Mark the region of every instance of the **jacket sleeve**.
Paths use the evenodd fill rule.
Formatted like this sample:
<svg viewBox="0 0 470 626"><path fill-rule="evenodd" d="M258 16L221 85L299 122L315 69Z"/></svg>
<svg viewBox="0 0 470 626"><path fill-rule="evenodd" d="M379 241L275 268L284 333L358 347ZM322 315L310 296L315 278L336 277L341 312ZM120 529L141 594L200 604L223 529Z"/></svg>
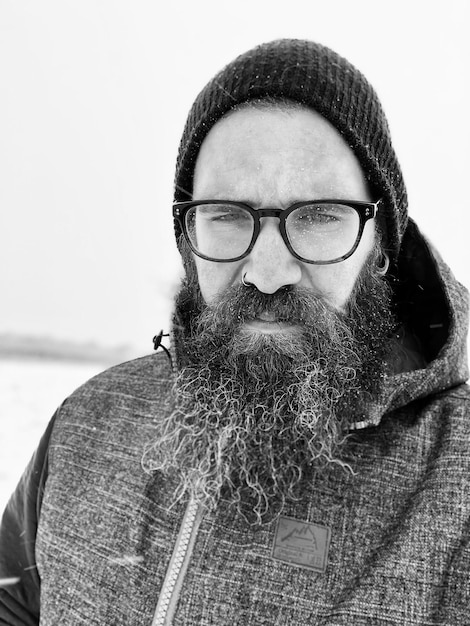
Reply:
<svg viewBox="0 0 470 626"><path fill-rule="evenodd" d="M35 452L5 510L0 527L0 626L37 626L39 622L40 598L40 581L36 566L35 553L36 534L45 483L47 478L47 465L49 442L57 412L49 424Z"/></svg>

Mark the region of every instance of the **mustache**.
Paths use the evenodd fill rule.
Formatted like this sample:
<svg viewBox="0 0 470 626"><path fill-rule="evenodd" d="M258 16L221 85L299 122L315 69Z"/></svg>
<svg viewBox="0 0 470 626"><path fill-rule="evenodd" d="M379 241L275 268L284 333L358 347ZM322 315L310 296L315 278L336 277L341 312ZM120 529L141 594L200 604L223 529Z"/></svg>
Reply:
<svg viewBox="0 0 470 626"><path fill-rule="evenodd" d="M344 314L338 311L326 302L324 298L306 289L289 286L284 287L272 294L267 294L260 291L254 286L250 285L248 287L242 285L229 288L210 306L201 315L200 321L203 325L207 314L213 322L218 319L220 325L232 328L242 325L251 319L257 318L267 311L275 315L276 321L302 325L313 322L317 316L324 317L325 314L332 315L341 319L345 318Z"/></svg>

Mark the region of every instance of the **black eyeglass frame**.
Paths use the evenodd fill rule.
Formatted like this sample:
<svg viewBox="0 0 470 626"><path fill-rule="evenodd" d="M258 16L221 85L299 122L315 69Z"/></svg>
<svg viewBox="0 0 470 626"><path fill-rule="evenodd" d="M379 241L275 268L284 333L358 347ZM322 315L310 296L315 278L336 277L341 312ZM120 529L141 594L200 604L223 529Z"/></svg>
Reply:
<svg viewBox="0 0 470 626"><path fill-rule="evenodd" d="M179 224L182 232L192 252L201 258L210 261L223 263L239 261L249 255L255 244L261 229L260 220L264 217L275 217L279 219L279 229L284 242L292 255L299 260L306 263L318 265L327 265L337 263L345 260L354 254L361 240L366 222L376 216L382 202L382 198L375 202L368 202L339 199L324 199L296 202L285 209L271 208L265 208L255 209L244 202L224 200L208 199L210 200L196 200L173 203L173 217ZM351 250L343 256L327 261L312 261L301 256L293 249L288 237L285 224L290 213L297 209L312 204L339 204L354 209L359 215L359 227L358 234ZM220 204L242 208L248 211L252 216L254 221L252 238L248 247L244 253L236 257L227 259L215 259L205 255L196 249L193 245L187 231L185 216L192 207L201 205Z"/></svg>

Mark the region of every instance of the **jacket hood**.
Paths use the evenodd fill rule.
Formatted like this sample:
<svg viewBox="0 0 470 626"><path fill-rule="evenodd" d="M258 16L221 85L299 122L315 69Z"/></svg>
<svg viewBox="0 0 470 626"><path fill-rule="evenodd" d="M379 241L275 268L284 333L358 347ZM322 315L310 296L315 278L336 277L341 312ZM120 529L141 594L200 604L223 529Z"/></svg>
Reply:
<svg viewBox="0 0 470 626"><path fill-rule="evenodd" d="M438 253L424 237L415 223L410 218L405 232L395 275L392 279L399 319L424 358L420 365L407 371L399 370L386 376L380 395L368 408L367 414L354 424L354 428L358 429L377 425L384 414L461 384L468 380L467 343L469 298L466 288L457 281Z"/></svg>

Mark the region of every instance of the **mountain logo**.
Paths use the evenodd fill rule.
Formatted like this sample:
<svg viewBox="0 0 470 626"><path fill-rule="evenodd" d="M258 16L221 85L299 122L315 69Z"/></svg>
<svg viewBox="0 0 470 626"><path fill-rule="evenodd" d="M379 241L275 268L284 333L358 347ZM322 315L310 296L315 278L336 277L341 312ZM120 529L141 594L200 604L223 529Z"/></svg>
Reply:
<svg viewBox="0 0 470 626"><path fill-rule="evenodd" d="M330 529L325 526L280 515L276 529L272 555L275 560L279 560L294 566L307 568L319 572L324 572L326 568L330 538Z"/></svg>
<svg viewBox="0 0 470 626"><path fill-rule="evenodd" d="M313 529L310 525L303 523L297 524L299 525L294 525L292 529L283 536L279 537L281 542L288 542L292 543L297 541L301 542L305 541L309 542L317 548L317 540Z"/></svg>

